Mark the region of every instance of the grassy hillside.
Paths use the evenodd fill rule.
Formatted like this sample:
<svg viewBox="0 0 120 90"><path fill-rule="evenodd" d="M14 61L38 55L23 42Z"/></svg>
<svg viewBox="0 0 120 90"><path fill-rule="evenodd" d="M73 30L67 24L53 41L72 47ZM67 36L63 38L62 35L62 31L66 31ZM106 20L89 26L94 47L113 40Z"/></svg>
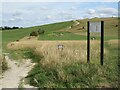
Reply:
<svg viewBox="0 0 120 90"><path fill-rule="evenodd" d="M59 40L57 39L64 40L78 40L85 39L85 38L87 34L87 21L96 22L101 21L103 20L105 24L105 40L113 39L117 39L118 37L118 27L115 26L118 25L118 19L116 18L95 18L93 19L87 19L81 20L77 20L80 24L76 26L74 26L70 29L68 29L69 27L61 29L56 31L48 32L43 35L40 36L39 39L48 40ZM95 38L100 39L100 34L98 33L91 33L92 38L93 37L97 37ZM84 26L86 28L82 29L80 29ZM63 35L60 35L61 34Z"/></svg>
<svg viewBox="0 0 120 90"><path fill-rule="evenodd" d="M47 31L45 32L48 33L52 31L58 30L66 27L72 24L72 22L61 22L62 23L47 24L49 25L38 26L27 28L13 30L9 31L11 30L7 31L2 31L2 43L3 49L6 49L6 45L10 42L21 39L22 38L26 36L30 36L29 35L31 31L36 31L41 28Z"/></svg>
<svg viewBox="0 0 120 90"><path fill-rule="evenodd" d="M93 18L95 19L90 19L78 20L78 21L80 24L76 26L74 26L70 29L67 28L71 26L75 23L73 21L65 22L50 24L46 25L38 26L27 28L20 29L9 31L3 31L2 34L2 38L3 48L5 48L6 44L9 42L17 40L21 38L22 38L27 35L27 36L29 35L31 31L36 31L41 28L41 29L45 30L45 34L44 35L40 35L39 38L41 40L84 40L86 39L87 25L87 21L99 21L103 20L105 23L105 40L114 39L118 39L118 27L115 27L115 25L118 25L118 19L116 18ZM96 39L99 39L100 38L100 34L99 34L94 33L90 35L96 37ZM84 26L86 28L82 30L80 30L78 29ZM58 35L62 33L62 36Z"/></svg>
<svg viewBox="0 0 120 90"><path fill-rule="evenodd" d="M8 31L9 30L3 31L2 32L2 47L5 53L6 52L8 51L6 47L9 42L15 41L20 39L26 36L30 36L29 35L32 31L36 31L40 29L46 30L44 34L39 35L38 39L41 40L86 40L87 38L87 21L91 21L94 22L103 20L105 24L105 40L118 39L119 39L118 34L118 27L115 26L118 25L118 18L94 18L92 19L88 19L78 20L76 21L80 23L77 25L73 25L76 23L73 21L63 22L51 24L39 26L30 27L28 28L24 28ZM91 37L95 37L98 41L100 38L100 34L98 33L91 33ZM84 29L80 29L83 27L84 25Z"/></svg>
<svg viewBox="0 0 120 90"><path fill-rule="evenodd" d="M28 74L25 81L31 85L34 86L42 88L84 88L105 87L105 88L114 87L114 88L118 87L118 56L118 27L115 26L119 24L117 18L95 18L93 19L76 20L80 23L76 26L74 21L64 22L33 27L20 29L11 31L3 31L3 37L2 35L3 43L3 49L7 51L6 46L8 43L9 52L18 58L17 61L19 58L31 58L34 63L37 63L34 67ZM100 21L102 20L106 21L105 22L105 47L104 60L104 64L102 67L100 64L100 56L99 58L100 50L99 52L100 48L99 46L100 42L96 40L91 41L91 60L90 64L86 63L86 55L87 49L86 44L87 22L88 21ZM44 34L38 36L38 40L22 40L15 42L11 42L29 35L31 31L36 31L41 28L41 29L46 30ZM60 52L57 48L58 43L59 44L63 44L64 46L64 50ZM91 37L96 37L96 39L100 39L100 34L98 33L91 33ZM84 27L84 29L80 28Z"/></svg>

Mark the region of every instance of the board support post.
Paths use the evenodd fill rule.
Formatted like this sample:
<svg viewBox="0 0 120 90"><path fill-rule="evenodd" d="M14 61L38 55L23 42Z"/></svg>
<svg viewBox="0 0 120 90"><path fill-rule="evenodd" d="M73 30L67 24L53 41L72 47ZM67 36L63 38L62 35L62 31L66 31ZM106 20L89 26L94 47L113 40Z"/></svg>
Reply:
<svg viewBox="0 0 120 90"><path fill-rule="evenodd" d="M89 30L90 26L90 22L88 20L87 25L87 63L90 63L90 28Z"/></svg>
<svg viewBox="0 0 120 90"><path fill-rule="evenodd" d="M104 21L101 21L101 47L100 60L100 64L103 65L104 53Z"/></svg>

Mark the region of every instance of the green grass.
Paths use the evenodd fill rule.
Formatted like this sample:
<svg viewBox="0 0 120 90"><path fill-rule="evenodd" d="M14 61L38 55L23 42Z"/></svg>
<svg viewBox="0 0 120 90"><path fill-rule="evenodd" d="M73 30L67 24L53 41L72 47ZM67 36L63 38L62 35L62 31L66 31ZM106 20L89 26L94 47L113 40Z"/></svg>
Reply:
<svg viewBox="0 0 120 90"><path fill-rule="evenodd" d="M72 24L72 22L60 22L62 23L57 23L45 25L32 27L20 29L13 30L7 31L9 30L5 31L2 31L2 46L4 47L2 47L5 51L7 49L6 46L9 42L15 41L20 39L26 36L30 36L29 35L31 31L36 31L40 29L41 27L44 31L45 29L45 34L50 33L50 32L58 30L66 27Z"/></svg>
<svg viewBox="0 0 120 90"><path fill-rule="evenodd" d="M87 34L86 35L87 31L87 21L89 21L94 22L103 20L105 24L104 26L105 26L104 30L105 34L104 33L105 39L106 40L115 39L119 39L118 34L118 27L115 27L115 25L118 25L118 19L116 18L96 18L92 19L86 19L78 21L80 22L80 25L74 27L70 30L65 29L67 28L60 29L61 30L63 31L61 32L61 31L60 32L58 28L57 32L56 30L51 30L50 28L49 33L47 30L46 33L44 35L40 35L39 38L39 40L80 40L84 39L83 40L87 38L84 38L88 36L86 36ZM95 39L100 39L100 34L97 34L95 33L90 36L95 37L97 38ZM86 27L85 30L77 30L78 28L82 27L84 26ZM59 33L63 33L63 36L55 36L58 34L55 33L55 32ZM79 35L73 34L76 32L80 34L83 33L81 34L86 34L84 35ZM50 34L54 34L52 33L56 34L56 35L51 35L50 37Z"/></svg>
<svg viewBox="0 0 120 90"><path fill-rule="evenodd" d="M56 36L52 35L51 36L48 34L44 35L40 35L39 38L39 39L46 40L86 40L87 37L83 35L76 35L72 33L66 32L62 32L63 35L59 35L59 33L55 33ZM72 36L72 37L71 38L71 36Z"/></svg>

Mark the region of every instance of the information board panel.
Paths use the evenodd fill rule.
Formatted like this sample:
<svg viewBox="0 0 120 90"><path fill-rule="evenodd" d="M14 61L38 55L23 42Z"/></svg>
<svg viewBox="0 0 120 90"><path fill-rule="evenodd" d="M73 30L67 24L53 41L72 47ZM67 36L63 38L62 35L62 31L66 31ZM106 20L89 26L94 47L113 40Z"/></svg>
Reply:
<svg viewBox="0 0 120 90"><path fill-rule="evenodd" d="M100 57L100 64L103 65L104 53L104 21L98 22L92 22L88 21L87 24L87 62L90 63L90 33L92 32L96 32L101 33L101 43L100 48L101 46Z"/></svg>
<svg viewBox="0 0 120 90"><path fill-rule="evenodd" d="M101 32L101 22L90 22L90 32Z"/></svg>

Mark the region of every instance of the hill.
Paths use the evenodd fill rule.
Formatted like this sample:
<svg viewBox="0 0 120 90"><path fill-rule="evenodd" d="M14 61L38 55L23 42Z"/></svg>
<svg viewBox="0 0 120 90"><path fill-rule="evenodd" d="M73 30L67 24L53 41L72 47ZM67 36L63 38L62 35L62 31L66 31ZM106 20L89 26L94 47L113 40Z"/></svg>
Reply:
<svg viewBox="0 0 120 90"><path fill-rule="evenodd" d="M19 87L24 87L24 84L28 84L36 87L43 88L96 88L94 87L99 88L105 87L103 88L109 88L113 87L114 88L118 87L118 51L119 53L118 44L118 19L116 18L94 18L92 19L76 20L51 24L45 25L26 28L19 29L8 31L2 31L3 49L10 53L9 56L12 57L12 60L17 60L19 64L22 60L24 63L26 59L30 59L32 63L33 61L34 66L29 72L27 76L23 78L20 82ZM86 43L87 25L87 21L101 21L102 19L105 23L105 33L104 62L104 66L100 65L100 43L98 39L100 39L100 34L98 33L91 33L91 37L95 37L97 39L95 40L91 40L91 46L90 57L91 59L89 65L87 62L87 53L86 55L87 49ZM33 38L27 39L31 32L35 31L36 33L39 29L41 29L45 31L43 34L39 34L39 36ZM63 49L58 49L58 44L63 45Z"/></svg>
<svg viewBox="0 0 120 90"><path fill-rule="evenodd" d="M105 40L116 39L118 39L118 27L115 26L118 25L118 19L116 18L92 18L94 19L89 19L77 20L65 22L55 23L46 25L30 27L28 28L23 28L7 31L2 31L2 45L5 50L5 48L6 44L12 41L18 40L26 36L30 36L29 35L32 31L36 31L40 29L46 30L44 31L46 32L42 35L39 35L39 40L86 40L87 26L87 21L99 21L103 20L105 23ZM100 38L100 34L95 34L93 33L90 35L96 37L96 39L99 39ZM77 21L80 24L76 24Z"/></svg>

